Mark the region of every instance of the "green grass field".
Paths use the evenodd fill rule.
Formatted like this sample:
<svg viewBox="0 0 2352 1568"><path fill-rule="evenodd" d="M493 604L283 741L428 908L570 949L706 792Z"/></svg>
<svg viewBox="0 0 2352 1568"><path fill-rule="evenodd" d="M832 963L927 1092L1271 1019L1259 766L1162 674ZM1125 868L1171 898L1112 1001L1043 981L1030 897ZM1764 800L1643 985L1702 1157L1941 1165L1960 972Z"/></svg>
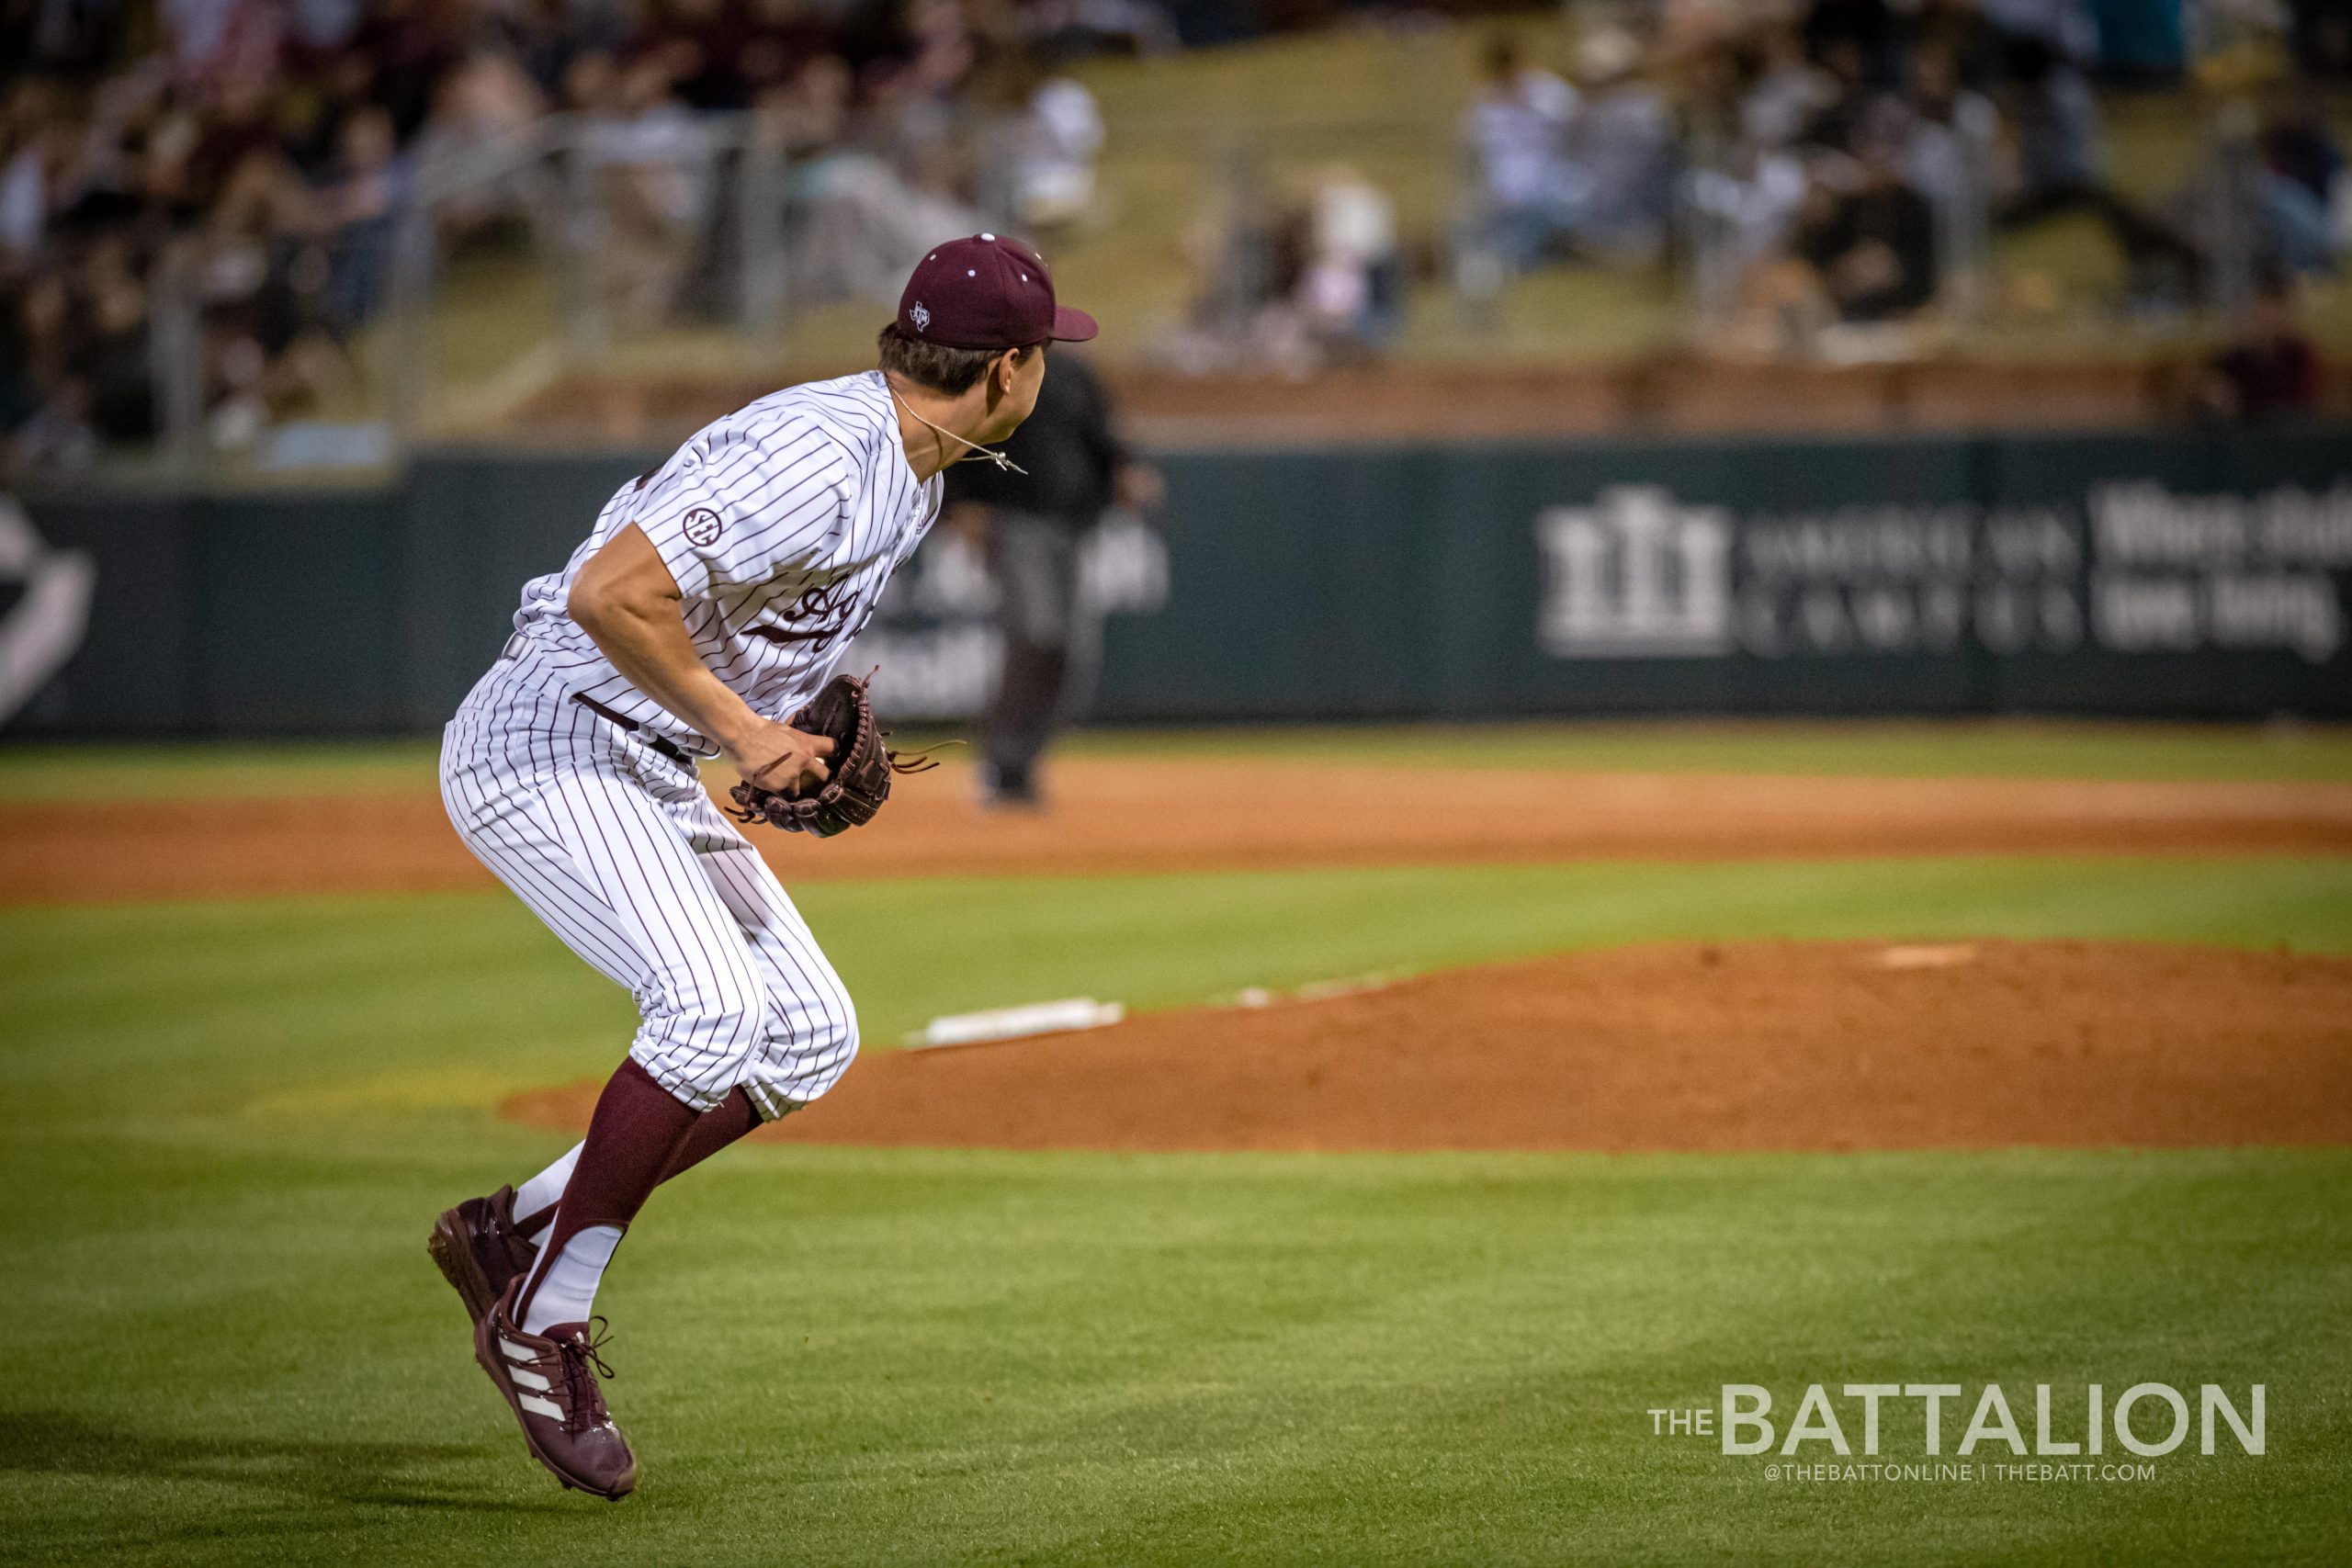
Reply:
<svg viewBox="0 0 2352 1568"><path fill-rule="evenodd" d="M1477 727L1337 725L1317 728L1104 729L1072 737L1064 754L1086 757L1383 761L1424 756L1436 744L1462 765L1648 772L1713 772L1914 777L1950 776L2352 782L2352 726L2291 724L2267 727L2089 725L2022 720L1936 723L1871 721L1745 724L1711 720L1568 724L1536 722ZM184 796L315 795L434 789L437 741L413 740L155 745L40 744L0 747L0 804L167 791ZM910 745L941 738L909 731Z"/></svg>
<svg viewBox="0 0 2352 1568"><path fill-rule="evenodd" d="M646 1461L641 1491L618 1507L563 1495L526 1459L421 1242L437 1208L532 1169L563 1142L493 1116L503 1092L608 1071L632 1010L502 893L0 910L0 1560L31 1562L2345 1562L2352 1550L2342 1481L2352 1462L2352 1150L1704 1156L1130 1156L740 1148L655 1198L599 1298L615 1323L613 1401ZM942 1010L1087 991L1154 1008L1335 976L1664 938L2072 935L2352 951L2352 860L2179 857L1322 871L1186 876L910 880L810 886L800 901L857 994L874 1048ZM1959 1382L1947 1455L1982 1383L2058 1389L2061 1435L2079 1427L2082 1384L2267 1387L2267 1453L2175 1451L2136 1480L1799 1483L1700 1438L1653 1437L1649 1409L1713 1404L1724 1382L1771 1387L1781 1423L1807 1382ZM1942 744L1985 773L2343 778L2342 736L2018 730ZM1935 764L1935 736L1897 728L1865 733L1514 732L1526 763L1905 773ZM271 755L0 753L0 795L72 795L76 765L213 782L306 773L312 788L391 788L422 752L301 750ZM1112 738L1104 750L1383 748L1362 731L1335 737ZM1889 1406L1885 1455L1918 1458L1917 1402Z"/></svg>

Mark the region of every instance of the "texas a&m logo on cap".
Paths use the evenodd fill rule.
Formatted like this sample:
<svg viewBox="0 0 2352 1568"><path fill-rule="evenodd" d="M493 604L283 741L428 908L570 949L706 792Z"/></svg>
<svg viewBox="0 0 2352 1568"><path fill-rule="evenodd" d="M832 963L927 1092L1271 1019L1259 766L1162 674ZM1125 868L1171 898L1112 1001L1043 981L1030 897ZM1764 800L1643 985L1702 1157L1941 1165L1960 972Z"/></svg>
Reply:
<svg viewBox="0 0 2352 1568"><path fill-rule="evenodd" d="M900 297L896 322L901 333L943 347L995 350L1032 347L1050 340L1084 341L1097 336L1097 324L1085 312L1058 305L1046 262L1027 246L990 232L942 243L916 265Z"/></svg>

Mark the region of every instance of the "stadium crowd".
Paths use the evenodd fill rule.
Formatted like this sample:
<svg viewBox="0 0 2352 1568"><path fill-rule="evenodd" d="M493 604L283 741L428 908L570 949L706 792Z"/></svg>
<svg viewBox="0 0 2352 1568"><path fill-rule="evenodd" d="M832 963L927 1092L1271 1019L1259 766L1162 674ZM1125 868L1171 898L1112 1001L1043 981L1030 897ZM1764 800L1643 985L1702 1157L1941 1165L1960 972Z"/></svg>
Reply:
<svg viewBox="0 0 2352 1568"><path fill-rule="evenodd" d="M398 214L422 167L513 142L559 109L574 117L584 152L612 176L610 242L626 293L658 310L679 281L665 232L712 196L694 153L713 111L739 111L793 160L809 220L796 226L804 297L876 290L941 234L976 229L983 199L1045 227L1085 207L1101 121L1085 89L1037 63L1090 52L1172 48L1167 17L1147 0L0 0L0 436L14 468L78 468L107 446L152 440L162 419L156 339L165 288L192 299L204 429L213 446L236 448L357 371L353 333L384 305ZM517 219L527 205L527 168L437 215L457 227ZM993 109L1003 151L987 191L968 155L974 114Z"/></svg>
<svg viewBox="0 0 2352 1568"><path fill-rule="evenodd" d="M384 306L401 209L423 171L514 144L561 110L606 186L601 249L623 312L674 314L708 255L726 195L703 152L717 112L784 154L791 288L799 301L886 296L925 245L990 223L1044 232L1086 215L1104 127L1089 90L1055 66L1091 51L1167 51L1237 8L1148 0L0 0L0 456L18 468L84 466L104 446L153 439L168 400L158 366L196 365L191 400L211 446L233 450L360 375L354 333ZM1200 251L1204 301L1170 358L1203 368L1301 367L1382 350L1397 333L1408 280L1442 275L1474 299L1539 265L1686 262L1698 213L1735 319L1723 339L1813 352L1826 333L1915 319L1938 302L1972 201L1996 232L2090 213L2125 255L2134 300L2163 307L2195 297L2213 248L2192 201L2151 209L2116 192L2105 171L2089 0L1635 0L1581 8L1565 75L1498 32L1463 122L1463 200L1445 234L1401 235L1390 197L1346 164L1325 165L1303 191L1237 212ZM2324 105L2293 81L2271 94L2260 129L2261 251L2274 271L2332 271L2352 229L2352 190ZM2311 70L2345 70L2352 32L2342 0L2302 0L2267 17L2256 0L2202 0L2209 51L2242 24ZM565 198L523 168L435 209L445 230L541 220ZM1352 6L1265 8L1310 23Z"/></svg>
<svg viewBox="0 0 2352 1568"><path fill-rule="evenodd" d="M2074 0L1780 0L1743 6L1671 6L1648 39L1604 29L1583 38L1575 84L1531 66L1509 39L1497 43L1467 124L1486 197L1473 249L1501 273L1560 253L1656 257L1675 239L1679 197L1703 218L1742 317L1794 348L1828 325L1890 322L1929 307L1973 232L2023 231L2068 213L2091 214L2126 261L2130 301L2141 307L2185 307L2195 299L2216 245L2208 211L2189 189L2154 211L2126 198L2109 183L2099 98L2092 85L2098 37L2089 7ZM2289 81L2271 92L2261 128L2253 248L2261 261L2300 272L2332 272L2352 216L2324 105L2308 85Z"/></svg>
<svg viewBox="0 0 2352 1568"><path fill-rule="evenodd" d="M2352 243L2352 186L2318 80L2352 73L2352 4L2312 0L2289 7L2234 0L1659 0L1576 7L1569 27L1496 28L1458 132L1464 177L1445 233L1419 239L1400 230L1390 197L1340 162L1237 201L1193 250L1200 287L1189 321L1163 348L1177 367L1298 374L1381 351L1396 336L1406 280L1443 278L1474 308L1492 300L1513 277L1550 265L1674 266L1699 281L1705 342L1715 352L1865 357L1917 354L1953 322L1963 286L1983 292L1984 254L1996 239L2080 214L2102 230L2122 261L2124 310L2163 320L2212 299L2221 252L2244 238L2240 272L2281 299L2277 276L2331 274ZM2216 201L2217 166L2203 153L2161 200L2132 199L2112 182L2098 80L2171 85L2190 78L2261 104L2243 217Z"/></svg>

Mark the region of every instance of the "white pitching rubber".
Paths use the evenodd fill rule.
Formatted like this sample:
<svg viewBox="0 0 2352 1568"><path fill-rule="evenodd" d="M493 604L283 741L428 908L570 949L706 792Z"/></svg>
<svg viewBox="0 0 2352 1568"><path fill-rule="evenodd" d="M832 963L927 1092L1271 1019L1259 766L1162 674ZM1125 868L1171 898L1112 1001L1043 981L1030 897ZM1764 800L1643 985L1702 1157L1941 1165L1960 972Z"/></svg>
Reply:
<svg viewBox="0 0 2352 1568"><path fill-rule="evenodd" d="M1121 1021L1125 1014L1123 1003L1101 1002L1090 998L1075 998L936 1018L906 1039L909 1048L931 1048L1004 1041L1045 1034L1102 1027Z"/></svg>

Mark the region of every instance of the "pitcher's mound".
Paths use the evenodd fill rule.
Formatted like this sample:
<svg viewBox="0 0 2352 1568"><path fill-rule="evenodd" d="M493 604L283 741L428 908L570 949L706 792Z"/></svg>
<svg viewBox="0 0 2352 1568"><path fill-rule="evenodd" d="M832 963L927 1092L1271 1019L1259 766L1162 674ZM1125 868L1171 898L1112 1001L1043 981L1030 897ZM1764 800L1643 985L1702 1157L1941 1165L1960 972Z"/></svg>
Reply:
<svg viewBox="0 0 2352 1568"><path fill-rule="evenodd" d="M759 1135L828 1144L1122 1150L1829 1150L1996 1145L2153 1146L2352 1143L2352 960L2114 942L1658 945L1446 972L1371 992L1269 1006L1150 1014L1110 1029L1010 1043L868 1055L829 1097ZM584 1126L595 1085L516 1096L508 1113L546 1125Z"/></svg>

